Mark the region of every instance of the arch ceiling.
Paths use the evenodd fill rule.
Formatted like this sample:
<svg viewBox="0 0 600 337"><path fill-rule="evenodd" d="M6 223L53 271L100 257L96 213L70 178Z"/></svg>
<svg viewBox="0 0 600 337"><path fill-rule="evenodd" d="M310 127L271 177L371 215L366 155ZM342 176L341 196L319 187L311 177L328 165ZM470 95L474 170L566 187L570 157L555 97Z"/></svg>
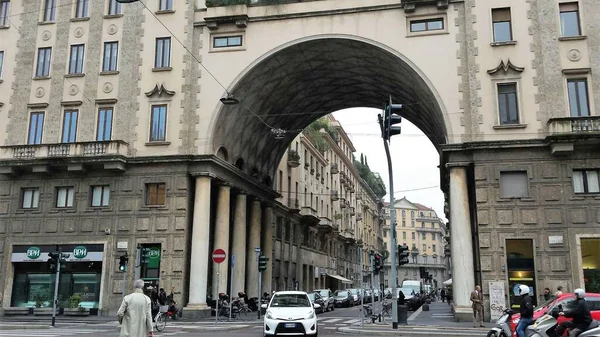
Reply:
<svg viewBox="0 0 600 337"><path fill-rule="evenodd" d="M272 175L285 151L297 133L287 133L283 140L275 140L269 128L247 110L244 105L250 108L271 126L287 130L303 129L319 117L338 110L355 107L367 107L381 109L391 93L394 103L405 104L402 115L422 130L438 149L445 141L447 133L441 109L434 94L420 75L408 64L397 56L377 46L357 40L338 38L327 38L303 42L289 46L267 57L252 68L241 78L231 91L243 104L222 106L215 122L214 133L214 149L224 146L233 158L243 157L249 169L255 167L264 174Z"/></svg>

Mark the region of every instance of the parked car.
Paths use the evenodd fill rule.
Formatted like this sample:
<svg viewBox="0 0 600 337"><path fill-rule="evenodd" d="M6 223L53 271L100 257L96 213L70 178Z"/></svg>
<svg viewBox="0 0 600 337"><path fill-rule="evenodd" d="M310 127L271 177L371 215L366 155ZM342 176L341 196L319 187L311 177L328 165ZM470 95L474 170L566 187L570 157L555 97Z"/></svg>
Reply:
<svg viewBox="0 0 600 337"><path fill-rule="evenodd" d="M325 310L325 302L318 292L314 291L312 292L306 293L313 304L317 304L321 307L319 309L315 309L315 311L318 315L318 313L323 313Z"/></svg>
<svg viewBox="0 0 600 337"><path fill-rule="evenodd" d="M353 305L353 301L352 296L348 290L339 290L334 293L334 301L336 307L349 307Z"/></svg>
<svg viewBox="0 0 600 337"><path fill-rule="evenodd" d="M574 293L565 293L558 297L554 297L546 301L541 303L535 308L533 318L535 320L545 314L550 312L559 305L562 305L563 311L571 310L575 302ZM600 320L600 294L596 293L586 293L586 300L590 305L591 315L594 320ZM513 336L516 336L516 326L520 319L520 315L517 311L512 317L511 326L511 331L513 331ZM573 319L562 316L558 317L558 324L563 322L572 320Z"/></svg>
<svg viewBox="0 0 600 337"><path fill-rule="evenodd" d="M329 310L333 311L335 308L335 300L333 294L333 292L329 289L316 289L318 290L314 290L314 291L319 293L325 303L325 311L329 311Z"/></svg>
<svg viewBox="0 0 600 337"><path fill-rule="evenodd" d="M317 319L315 311L320 309L319 305L311 302L307 293L298 291L283 291L274 293L269 303L261 305L261 308L266 309L266 313L264 319L264 328L263 332L264 336L274 336L280 334L293 334L317 336L318 332Z"/></svg>
<svg viewBox="0 0 600 337"><path fill-rule="evenodd" d="M347 289L350 293L352 297L353 302L352 305L357 305L361 303L361 291L358 289L354 289L354 288L352 289Z"/></svg>

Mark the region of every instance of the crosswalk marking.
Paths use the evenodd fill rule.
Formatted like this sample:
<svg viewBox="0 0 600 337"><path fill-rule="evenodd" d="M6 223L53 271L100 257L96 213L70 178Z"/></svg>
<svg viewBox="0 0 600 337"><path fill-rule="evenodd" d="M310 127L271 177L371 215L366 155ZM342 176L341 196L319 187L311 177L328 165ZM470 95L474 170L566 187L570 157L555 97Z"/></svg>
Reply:
<svg viewBox="0 0 600 337"><path fill-rule="evenodd" d="M109 332L114 330L94 330L62 329L58 330L58 329L31 330L28 329L26 330L6 330L0 331L0 336L3 337L21 337L25 335L29 337L47 337L70 336L78 336L84 334L89 334L103 332Z"/></svg>
<svg viewBox="0 0 600 337"><path fill-rule="evenodd" d="M342 318L327 319L327 321L324 317L322 320L319 320L323 323L333 323L343 320Z"/></svg>

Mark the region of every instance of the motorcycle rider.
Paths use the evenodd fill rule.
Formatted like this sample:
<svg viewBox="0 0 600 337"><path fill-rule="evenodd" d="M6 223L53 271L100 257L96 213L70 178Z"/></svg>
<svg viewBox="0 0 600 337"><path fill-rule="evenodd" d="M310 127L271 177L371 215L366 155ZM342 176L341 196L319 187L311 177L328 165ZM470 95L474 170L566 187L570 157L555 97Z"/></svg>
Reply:
<svg viewBox="0 0 600 337"><path fill-rule="evenodd" d="M525 337L525 333L527 326L533 323L533 306L532 301L529 295L530 290L528 286L524 285L519 285L519 287L515 289L515 296L519 296L521 300L520 303L520 319L516 328L517 336L520 337Z"/></svg>
<svg viewBox="0 0 600 337"><path fill-rule="evenodd" d="M573 303L573 309L571 310L559 313L560 316L564 316L569 318L573 318L572 321L567 321L560 324L556 331L558 336L562 336L566 329L570 329L568 336L571 337L576 337L586 330L592 321L589 304L585 299L586 295L584 289L579 288L574 291L575 303Z"/></svg>

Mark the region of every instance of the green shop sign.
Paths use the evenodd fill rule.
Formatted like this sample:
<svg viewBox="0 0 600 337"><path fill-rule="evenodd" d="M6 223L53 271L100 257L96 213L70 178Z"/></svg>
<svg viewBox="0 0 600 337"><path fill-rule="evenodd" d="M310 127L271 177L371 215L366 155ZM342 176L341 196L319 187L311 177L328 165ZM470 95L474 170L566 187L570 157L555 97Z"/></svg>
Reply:
<svg viewBox="0 0 600 337"><path fill-rule="evenodd" d="M28 258L34 260L40 257L41 251L40 253L40 249L41 248L33 246L35 247L29 247L26 252Z"/></svg>
<svg viewBox="0 0 600 337"><path fill-rule="evenodd" d="M147 263L147 267L150 268L159 268L160 264L161 250L159 247L148 247L146 250Z"/></svg>
<svg viewBox="0 0 600 337"><path fill-rule="evenodd" d="M86 257L88 253L87 250L88 249L84 246L76 246L73 250L73 257L75 257L77 259L82 259Z"/></svg>

